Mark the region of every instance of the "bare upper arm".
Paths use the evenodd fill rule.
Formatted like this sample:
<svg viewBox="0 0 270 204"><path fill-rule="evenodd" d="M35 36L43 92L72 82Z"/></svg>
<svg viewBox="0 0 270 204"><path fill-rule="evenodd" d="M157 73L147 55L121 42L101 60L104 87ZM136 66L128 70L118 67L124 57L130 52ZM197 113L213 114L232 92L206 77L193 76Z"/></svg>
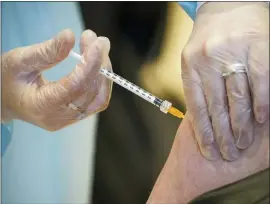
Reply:
<svg viewBox="0 0 270 204"><path fill-rule="evenodd" d="M200 153L193 135L192 125L189 120L188 114L182 122L177 132L175 140L172 149L165 165L156 183L147 204L154 204L163 203L170 204L176 204L186 203L199 195L211 190L236 181L258 172L269 167L269 122L262 127L256 128L256 136L253 145L248 149L241 152L241 157L237 160L233 162L229 162L222 160L215 162L211 162L205 159Z"/></svg>

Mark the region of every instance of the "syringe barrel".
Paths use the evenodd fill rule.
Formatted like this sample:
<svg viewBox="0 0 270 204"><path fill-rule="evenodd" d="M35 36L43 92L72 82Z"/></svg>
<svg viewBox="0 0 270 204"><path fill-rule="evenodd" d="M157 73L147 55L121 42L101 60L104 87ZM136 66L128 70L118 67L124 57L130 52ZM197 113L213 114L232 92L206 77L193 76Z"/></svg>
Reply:
<svg viewBox="0 0 270 204"><path fill-rule="evenodd" d="M118 75L106 69L102 68L101 67L100 72L101 74L108 78L116 83L121 86L144 99L149 102L158 107L161 105L162 101L143 89L130 82Z"/></svg>
<svg viewBox="0 0 270 204"><path fill-rule="evenodd" d="M137 95L156 106L159 107L162 112L167 113L169 106L170 106L167 101L164 101L154 96L148 92L141 88L130 82L118 75L104 68L100 68L100 73L114 82L128 90ZM69 55L79 60L80 61L82 61L82 57L80 55L73 51L71 51Z"/></svg>

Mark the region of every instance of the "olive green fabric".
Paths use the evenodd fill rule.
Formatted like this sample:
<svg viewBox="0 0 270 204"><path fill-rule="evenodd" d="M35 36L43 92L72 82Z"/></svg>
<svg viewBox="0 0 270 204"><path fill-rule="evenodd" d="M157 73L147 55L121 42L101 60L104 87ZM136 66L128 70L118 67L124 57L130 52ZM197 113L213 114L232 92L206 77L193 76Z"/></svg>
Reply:
<svg viewBox="0 0 270 204"><path fill-rule="evenodd" d="M154 106L114 83L113 91L109 106L105 111L99 114L99 118L97 134L94 178L92 198L89 198L91 204L145 204L160 172L167 158L171 148L175 134L179 125L179 121L176 117L172 117L162 113ZM98 36L105 36L109 38L111 43L110 57L113 67L114 72L134 83L141 87L139 74L142 65L156 59L159 54L161 45L165 30L167 11L167 2L80 2L83 17L86 27L96 32ZM167 100L173 102L171 99L166 97ZM172 104L177 106L177 102Z"/></svg>
<svg viewBox="0 0 270 204"><path fill-rule="evenodd" d="M269 167L268 169L258 173L239 181L211 191L198 197L189 204L269 204Z"/></svg>

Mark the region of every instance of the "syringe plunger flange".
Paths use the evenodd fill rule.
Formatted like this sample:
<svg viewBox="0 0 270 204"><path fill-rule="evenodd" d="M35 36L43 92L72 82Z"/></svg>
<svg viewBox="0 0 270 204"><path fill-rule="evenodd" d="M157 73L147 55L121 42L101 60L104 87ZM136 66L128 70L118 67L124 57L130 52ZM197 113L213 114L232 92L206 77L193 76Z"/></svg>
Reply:
<svg viewBox="0 0 270 204"><path fill-rule="evenodd" d="M160 109L162 112L167 114L172 105L173 104L165 100L161 103L160 108Z"/></svg>

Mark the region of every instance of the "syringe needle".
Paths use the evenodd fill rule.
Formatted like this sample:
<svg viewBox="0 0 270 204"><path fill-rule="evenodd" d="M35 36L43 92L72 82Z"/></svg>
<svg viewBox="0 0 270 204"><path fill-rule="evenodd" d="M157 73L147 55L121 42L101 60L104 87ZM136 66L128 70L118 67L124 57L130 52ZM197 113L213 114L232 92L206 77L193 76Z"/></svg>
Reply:
<svg viewBox="0 0 270 204"><path fill-rule="evenodd" d="M142 98L147 101L158 107L163 113L167 114L168 112L173 115L179 118L184 118L184 114L176 108L172 107L172 103L168 101L164 100L162 100L148 92L132 83L118 75L104 68L100 68L100 73L107 78L126 89ZM82 61L82 57L78 54L72 51L71 51L69 55L81 61Z"/></svg>
<svg viewBox="0 0 270 204"><path fill-rule="evenodd" d="M181 119L183 119L184 118L184 114L182 112L177 109L173 107L170 107L168 111L170 114L175 116Z"/></svg>

